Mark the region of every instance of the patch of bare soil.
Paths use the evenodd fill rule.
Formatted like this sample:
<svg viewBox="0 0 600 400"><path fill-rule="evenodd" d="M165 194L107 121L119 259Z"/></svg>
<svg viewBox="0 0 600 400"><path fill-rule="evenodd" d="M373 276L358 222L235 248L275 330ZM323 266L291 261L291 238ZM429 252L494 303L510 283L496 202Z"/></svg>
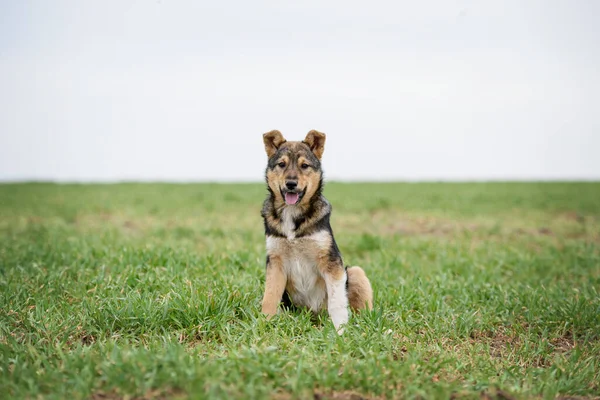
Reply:
<svg viewBox="0 0 600 400"><path fill-rule="evenodd" d="M571 334L568 333L560 337L554 339L550 341L551 345L554 346L554 352L565 353L574 349L575 343Z"/></svg>
<svg viewBox="0 0 600 400"><path fill-rule="evenodd" d="M476 230L480 228L474 224L461 224L455 221L444 220L431 218L415 218L398 217L387 219L387 224L383 223L381 225L383 228L381 233L392 234L396 234L408 236L417 236L421 235L428 236L446 236L455 233Z"/></svg>
<svg viewBox="0 0 600 400"><path fill-rule="evenodd" d="M521 338L508 334L505 329L501 328L492 331L484 331L486 332L476 331L471 333L471 338L472 342L482 342L489 343L490 350L490 354L493 358L500 359L504 359L514 354L516 349L523 345ZM564 335L548 341L553 348L552 352L547 356L540 356L533 359L523 361L530 365L537 367L547 367L551 364L552 354L564 354L574 349L576 345L571 334L567 333Z"/></svg>
<svg viewBox="0 0 600 400"><path fill-rule="evenodd" d="M66 340L66 344L69 348L79 343L84 346L88 346L94 344L96 341L96 337L93 335L87 332L79 325L76 329L76 332L70 335Z"/></svg>
<svg viewBox="0 0 600 400"><path fill-rule="evenodd" d="M375 397L363 395L352 391L343 391L339 392L331 392L327 393L315 392L314 397L315 400L373 400L384 399L381 397Z"/></svg>
<svg viewBox="0 0 600 400"><path fill-rule="evenodd" d="M520 345L520 341L519 338L513 336L507 335L504 329L498 329L494 331L473 331L470 336L473 342L485 342L489 343L490 349L490 355L495 358L506 358L510 349Z"/></svg>
<svg viewBox="0 0 600 400"><path fill-rule="evenodd" d="M480 399L485 400L512 400L516 399L516 398L507 392L506 392L502 390L495 390L491 391L486 391L481 393L480 395Z"/></svg>
<svg viewBox="0 0 600 400"><path fill-rule="evenodd" d="M92 394L89 399L92 400L156 400L179 399L186 397L185 393L178 389L168 388L166 389L161 389L151 390L140 396L133 396L120 394L113 390L108 392L100 391Z"/></svg>
<svg viewBox="0 0 600 400"><path fill-rule="evenodd" d="M571 211L563 213L561 217L566 220L573 221L580 223L585 223L585 216L577 212L573 211Z"/></svg>
<svg viewBox="0 0 600 400"><path fill-rule="evenodd" d="M567 395L563 396L559 396L555 399L558 400L600 400L600 397L596 396L586 397L588 396L572 396Z"/></svg>

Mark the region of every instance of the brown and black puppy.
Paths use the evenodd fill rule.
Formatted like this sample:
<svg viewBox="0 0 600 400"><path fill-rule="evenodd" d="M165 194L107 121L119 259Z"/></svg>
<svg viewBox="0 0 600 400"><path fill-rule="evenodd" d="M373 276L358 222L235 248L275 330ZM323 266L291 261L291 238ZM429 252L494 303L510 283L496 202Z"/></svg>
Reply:
<svg viewBox="0 0 600 400"><path fill-rule="evenodd" d="M275 130L262 135L269 162L265 173L269 194L263 205L262 214L264 221L267 251L265 291L261 310L269 316L276 315L280 302L301 307L306 307L317 314L326 306L337 332L343 333L342 325L348 322L348 305L354 310L372 309L372 291L370 283L361 267L345 268L330 225L331 206L322 194L323 180L321 161L324 150L325 134L312 130L302 142L286 141L279 131Z"/></svg>

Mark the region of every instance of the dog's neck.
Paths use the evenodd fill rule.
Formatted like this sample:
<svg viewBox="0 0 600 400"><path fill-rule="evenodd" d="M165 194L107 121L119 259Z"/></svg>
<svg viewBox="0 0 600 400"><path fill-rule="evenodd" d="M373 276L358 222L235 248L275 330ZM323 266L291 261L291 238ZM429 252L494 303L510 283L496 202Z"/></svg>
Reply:
<svg viewBox="0 0 600 400"><path fill-rule="evenodd" d="M284 200L277 196L270 190L264 205L262 215L265 220L265 227L268 232L276 233L285 237L291 240L311 230L311 226L326 215L330 213L331 207L326 199L322 196L322 185L319 185L319 189L309 198L303 199L304 200L301 204L293 205L287 205Z"/></svg>

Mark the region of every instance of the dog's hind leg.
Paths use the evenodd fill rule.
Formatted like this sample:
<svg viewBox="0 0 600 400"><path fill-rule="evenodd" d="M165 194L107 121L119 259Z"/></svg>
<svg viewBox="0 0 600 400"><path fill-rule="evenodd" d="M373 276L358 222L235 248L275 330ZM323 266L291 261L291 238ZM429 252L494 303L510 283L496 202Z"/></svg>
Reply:
<svg viewBox="0 0 600 400"><path fill-rule="evenodd" d="M373 291L370 282L362 268L357 266L354 266L347 269L347 277L348 287L347 289L349 304L353 311L358 311L366 308L366 309L371 310L373 306Z"/></svg>

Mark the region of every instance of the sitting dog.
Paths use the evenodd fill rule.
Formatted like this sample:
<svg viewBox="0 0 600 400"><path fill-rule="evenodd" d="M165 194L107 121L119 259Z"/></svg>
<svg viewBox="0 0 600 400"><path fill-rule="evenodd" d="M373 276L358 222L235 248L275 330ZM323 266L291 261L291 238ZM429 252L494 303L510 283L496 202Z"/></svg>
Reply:
<svg viewBox="0 0 600 400"><path fill-rule="evenodd" d="M341 335L349 317L348 306L355 310L372 309L372 287L362 268L358 267L345 268L330 225L331 205L322 194L323 178L321 163L326 135L314 130L310 131L302 142L287 141L278 130L274 130L263 135L264 144L268 159L265 175L269 193L262 207L266 239L266 282L261 311L269 317L276 315L280 301L289 306L305 307L317 314L326 306L335 328Z"/></svg>

